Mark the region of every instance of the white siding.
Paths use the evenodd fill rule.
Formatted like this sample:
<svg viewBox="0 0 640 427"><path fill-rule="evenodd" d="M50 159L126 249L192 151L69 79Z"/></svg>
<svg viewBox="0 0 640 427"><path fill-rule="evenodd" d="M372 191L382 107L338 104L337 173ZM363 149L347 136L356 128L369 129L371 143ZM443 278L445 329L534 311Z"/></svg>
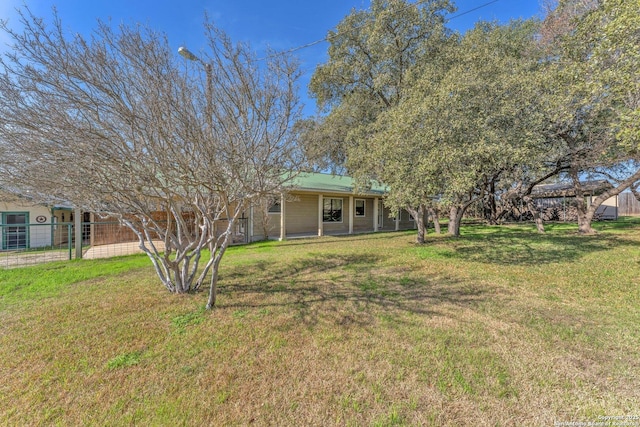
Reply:
<svg viewBox="0 0 640 427"><path fill-rule="evenodd" d="M0 221L2 221L4 216L3 213L28 213L28 222L32 225L29 230L29 248L36 248L51 245L51 213L50 209L44 206L22 204L13 202L0 202ZM0 234L0 248L4 247L3 242L5 234L3 230ZM46 220L42 223L37 223L36 220L38 217L42 217ZM4 224L0 228L4 230Z"/></svg>

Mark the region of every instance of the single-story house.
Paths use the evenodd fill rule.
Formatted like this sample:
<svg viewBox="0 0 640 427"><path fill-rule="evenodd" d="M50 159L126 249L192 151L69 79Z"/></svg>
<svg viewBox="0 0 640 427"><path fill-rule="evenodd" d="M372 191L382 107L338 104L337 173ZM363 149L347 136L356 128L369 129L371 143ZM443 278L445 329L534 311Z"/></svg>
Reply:
<svg viewBox="0 0 640 427"><path fill-rule="evenodd" d="M271 238L283 240L288 238L330 235L344 235L368 232L415 229L414 221L407 211L393 212L382 203L386 188L375 184L365 190L356 191L355 181L351 177L320 173L301 173L286 187L284 192L271 200L268 206L253 205L245 211L235 227L232 242L245 243ZM49 207L30 203L28 198L12 198L0 196L0 210L2 233L0 249L7 250L33 248L64 244L74 237L70 231L74 213L72 207L60 206ZM88 213L83 213L83 240L91 246L136 241L136 237L128 228L113 223L114 219L100 219ZM221 233L226 227L224 218L218 226Z"/></svg>
<svg viewBox="0 0 640 427"><path fill-rule="evenodd" d="M320 173L300 173L286 187L283 193L265 201L265 205L254 204L244 211L234 227L232 239L232 243L245 243L262 240L267 238L284 240L289 238L331 235L344 235L368 232L412 229L416 227L413 218L405 211L391 213L390 209L382 204L386 188L380 185L373 185L367 190L357 191L354 181L351 177ZM101 227L103 222L110 222L114 219L102 219L92 216L90 231L90 246L132 241L136 241L136 236L125 227L117 226ZM221 219L216 226L218 232L223 232L227 226L226 219Z"/></svg>
<svg viewBox="0 0 640 427"><path fill-rule="evenodd" d="M374 184L366 190L357 190L354 179L350 177L320 173L301 173L289 184L279 198L268 207L268 211L253 205L245 215L248 225L248 241L257 241L265 238L265 229L268 238L278 238L282 240L295 237L305 237L329 235L343 235L368 232L401 230L412 229L416 227L414 219L406 211L392 212L382 203L386 190L384 186Z"/></svg>

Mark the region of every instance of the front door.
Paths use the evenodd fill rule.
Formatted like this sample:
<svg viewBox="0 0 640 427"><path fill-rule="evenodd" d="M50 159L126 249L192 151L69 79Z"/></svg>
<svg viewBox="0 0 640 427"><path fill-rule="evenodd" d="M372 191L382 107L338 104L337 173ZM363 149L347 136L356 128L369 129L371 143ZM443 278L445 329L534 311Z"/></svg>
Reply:
<svg viewBox="0 0 640 427"><path fill-rule="evenodd" d="M384 212L384 208L382 200L379 200L378 203L379 203L378 208L378 229L382 229L383 227Z"/></svg>
<svg viewBox="0 0 640 427"><path fill-rule="evenodd" d="M29 215L27 211L22 213L2 213L2 249L7 250L24 249L28 247L28 226Z"/></svg>

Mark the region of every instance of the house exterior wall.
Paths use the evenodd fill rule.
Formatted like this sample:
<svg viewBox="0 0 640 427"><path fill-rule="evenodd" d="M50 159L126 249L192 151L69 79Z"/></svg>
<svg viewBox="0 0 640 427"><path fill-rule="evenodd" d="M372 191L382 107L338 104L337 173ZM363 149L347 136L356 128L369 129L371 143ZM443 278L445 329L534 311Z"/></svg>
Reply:
<svg viewBox="0 0 640 427"><path fill-rule="evenodd" d="M618 196L612 196L603 202L596 212L596 215L603 219L618 219L618 207L619 205Z"/></svg>
<svg viewBox="0 0 640 427"><path fill-rule="evenodd" d="M395 214L392 214L389 208L383 205L381 223L378 228L383 231L391 231L395 230Z"/></svg>
<svg viewBox="0 0 640 427"><path fill-rule="evenodd" d="M392 212L386 205L383 209L382 226L379 228L384 231L391 231L396 230L396 212ZM401 210L399 219L398 230L406 230L415 228L415 222L411 218L410 214L406 210Z"/></svg>
<svg viewBox="0 0 640 427"><path fill-rule="evenodd" d="M349 216L351 213L349 203L349 197L342 194L323 194L323 199L337 199L342 200L342 221L338 222L323 222L323 234L345 234L349 232ZM316 211L319 211L318 204L318 198L316 195Z"/></svg>
<svg viewBox="0 0 640 427"><path fill-rule="evenodd" d="M411 217L411 216L408 211L403 210L401 211L399 229L401 230L405 230L412 229L416 228L415 222Z"/></svg>
<svg viewBox="0 0 640 427"><path fill-rule="evenodd" d="M251 241L257 241L267 239L265 238L271 239L279 237L280 233L280 213L264 213L262 206L255 206L251 209L251 213L253 221L252 226L250 226L251 232ZM264 217L267 220L266 225L263 221ZM267 228L265 237L265 224Z"/></svg>
<svg viewBox="0 0 640 427"><path fill-rule="evenodd" d="M292 193L290 197L286 202L285 206L286 226L286 234L292 234L317 233L318 221L318 195L314 194L300 193ZM278 222L278 236L280 231L280 225ZM278 215L278 221L281 219Z"/></svg>
<svg viewBox="0 0 640 427"><path fill-rule="evenodd" d="M15 202L0 202L0 222L3 222L0 226L0 249L7 249L6 244L8 243L7 234L11 229L4 223L6 214L23 213L27 215L26 222L33 225L26 227L27 236L26 240L28 248L46 247L51 245L52 231L52 227L51 223L52 217L50 209L44 206L36 205L23 204Z"/></svg>
<svg viewBox="0 0 640 427"><path fill-rule="evenodd" d="M326 235L339 234L350 234L349 218L352 218L352 233L374 232L374 204L377 197L328 192L324 193L307 191L305 192L292 192L287 195L284 208L286 236L290 237L303 236L317 236L320 223L319 215L323 215L320 203L320 194L323 201L327 199L342 199L342 221L336 222L321 222L322 234ZM252 209L252 231L250 241L257 241L265 238L263 219L265 215L260 207L256 206ZM269 238L280 238L281 213L268 213L268 231ZM396 230L396 224L388 207L383 207L382 215L378 209L378 219L382 219L382 227L378 221L380 231L391 231ZM406 211L402 211L397 229L402 230L415 228L415 224ZM364 215L356 216L356 200L364 201ZM350 197L353 197L353 204L350 203ZM383 199L378 197L378 202Z"/></svg>
<svg viewBox="0 0 640 427"><path fill-rule="evenodd" d="M374 198L354 197L354 210L355 208L355 200L364 200L365 209L364 216L356 216L354 211L353 228L354 232L372 232L373 228Z"/></svg>
<svg viewBox="0 0 640 427"><path fill-rule="evenodd" d="M53 229L53 245L58 246L69 243L69 224L72 222L71 217L72 210L68 209L57 209L53 211L53 215L51 220L54 224Z"/></svg>

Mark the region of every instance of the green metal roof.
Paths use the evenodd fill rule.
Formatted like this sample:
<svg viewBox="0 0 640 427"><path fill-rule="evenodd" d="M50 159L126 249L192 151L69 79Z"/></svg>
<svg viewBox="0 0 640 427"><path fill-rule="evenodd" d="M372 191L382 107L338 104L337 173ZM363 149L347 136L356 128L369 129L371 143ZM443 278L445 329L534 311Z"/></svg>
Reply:
<svg viewBox="0 0 640 427"><path fill-rule="evenodd" d="M336 193L358 194L365 195L382 195L386 193L387 187L373 181L370 188L366 189L361 189L356 192L356 184L354 179L347 176L319 173L299 173L288 187L292 190L295 189L306 191L331 192Z"/></svg>

